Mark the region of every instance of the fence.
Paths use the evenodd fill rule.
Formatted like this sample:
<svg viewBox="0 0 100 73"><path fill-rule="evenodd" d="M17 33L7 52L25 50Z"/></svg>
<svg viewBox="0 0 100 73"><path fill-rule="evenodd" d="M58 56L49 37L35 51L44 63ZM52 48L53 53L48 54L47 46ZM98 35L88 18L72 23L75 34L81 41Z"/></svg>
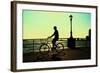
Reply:
<svg viewBox="0 0 100 73"><path fill-rule="evenodd" d="M41 43L45 42L45 39L27 39L23 40L23 51L24 53L33 52L38 52L40 47ZM89 41L83 40L76 40L75 44L76 42L75 47L89 47L90 46ZM65 38L61 39L60 38L58 42L62 43L64 45L64 49L68 48L67 45L67 39ZM51 44L51 39L49 43Z"/></svg>

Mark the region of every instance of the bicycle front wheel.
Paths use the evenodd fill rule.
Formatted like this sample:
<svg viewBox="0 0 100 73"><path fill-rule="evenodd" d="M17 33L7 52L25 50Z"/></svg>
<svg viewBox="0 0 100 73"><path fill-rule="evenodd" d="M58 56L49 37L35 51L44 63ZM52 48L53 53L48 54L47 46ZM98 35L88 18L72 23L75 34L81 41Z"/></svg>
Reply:
<svg viewBox="0 0 100 73"><path fill-rule="evenodd" d="M57 52L59 53L63 51L64 49L64 45L60 43L58 43L56 49Z"/></svg>
<svg viewBox="0 0 100 73"><path fill-rule="evenodd" d="M41 54L45 55L49 53L49 49L50 49L48 45L47 44L43 44L41 45L39 50Z"/></svg>

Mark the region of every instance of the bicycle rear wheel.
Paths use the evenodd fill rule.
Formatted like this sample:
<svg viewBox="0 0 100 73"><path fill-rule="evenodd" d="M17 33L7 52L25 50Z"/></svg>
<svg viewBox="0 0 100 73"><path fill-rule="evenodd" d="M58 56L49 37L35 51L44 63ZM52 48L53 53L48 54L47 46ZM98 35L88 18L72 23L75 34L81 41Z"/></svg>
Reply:
<svg viewBox="0 0 100 73"><path fill-rule="evenodd" d="M64 49L64 45L60 43L58 43L56 47L56 51L59 53L63 51Z"/></svg>
<svg viewBox="0 0 100 73"><path fill-rule="evenodd" d="M47 44L43 44L41 45L39 50L41 54L45 55L49 53L49 49L50 49L48 45Z"/></svg>

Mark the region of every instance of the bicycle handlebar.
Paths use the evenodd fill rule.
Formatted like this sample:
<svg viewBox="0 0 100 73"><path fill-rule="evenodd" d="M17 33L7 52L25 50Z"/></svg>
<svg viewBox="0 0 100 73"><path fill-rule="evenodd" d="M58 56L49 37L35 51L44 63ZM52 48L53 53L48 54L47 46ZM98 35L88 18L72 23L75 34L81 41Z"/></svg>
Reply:
<svg viewBox="0 0 100 73"><path fill-rule="evenodd" d="M40 42L42 43L48 43L49 42L49 38L48 37L44 39L41 39Z"/></svg>

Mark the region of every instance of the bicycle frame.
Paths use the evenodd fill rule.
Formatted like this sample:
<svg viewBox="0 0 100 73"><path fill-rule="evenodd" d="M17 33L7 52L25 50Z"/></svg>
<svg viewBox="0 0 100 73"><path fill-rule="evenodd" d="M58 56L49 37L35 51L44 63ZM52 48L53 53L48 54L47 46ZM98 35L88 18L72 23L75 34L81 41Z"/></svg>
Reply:
<svg viewBox="0 0 100 73"><path fill-rule="evenodd" d="M43 44L47 44L51 50L52 47L51 42L50 40L49 42L49 38L46 38L44 43L40 43ZM55 45L57 48L58 41L57 41Z"/></svg>

